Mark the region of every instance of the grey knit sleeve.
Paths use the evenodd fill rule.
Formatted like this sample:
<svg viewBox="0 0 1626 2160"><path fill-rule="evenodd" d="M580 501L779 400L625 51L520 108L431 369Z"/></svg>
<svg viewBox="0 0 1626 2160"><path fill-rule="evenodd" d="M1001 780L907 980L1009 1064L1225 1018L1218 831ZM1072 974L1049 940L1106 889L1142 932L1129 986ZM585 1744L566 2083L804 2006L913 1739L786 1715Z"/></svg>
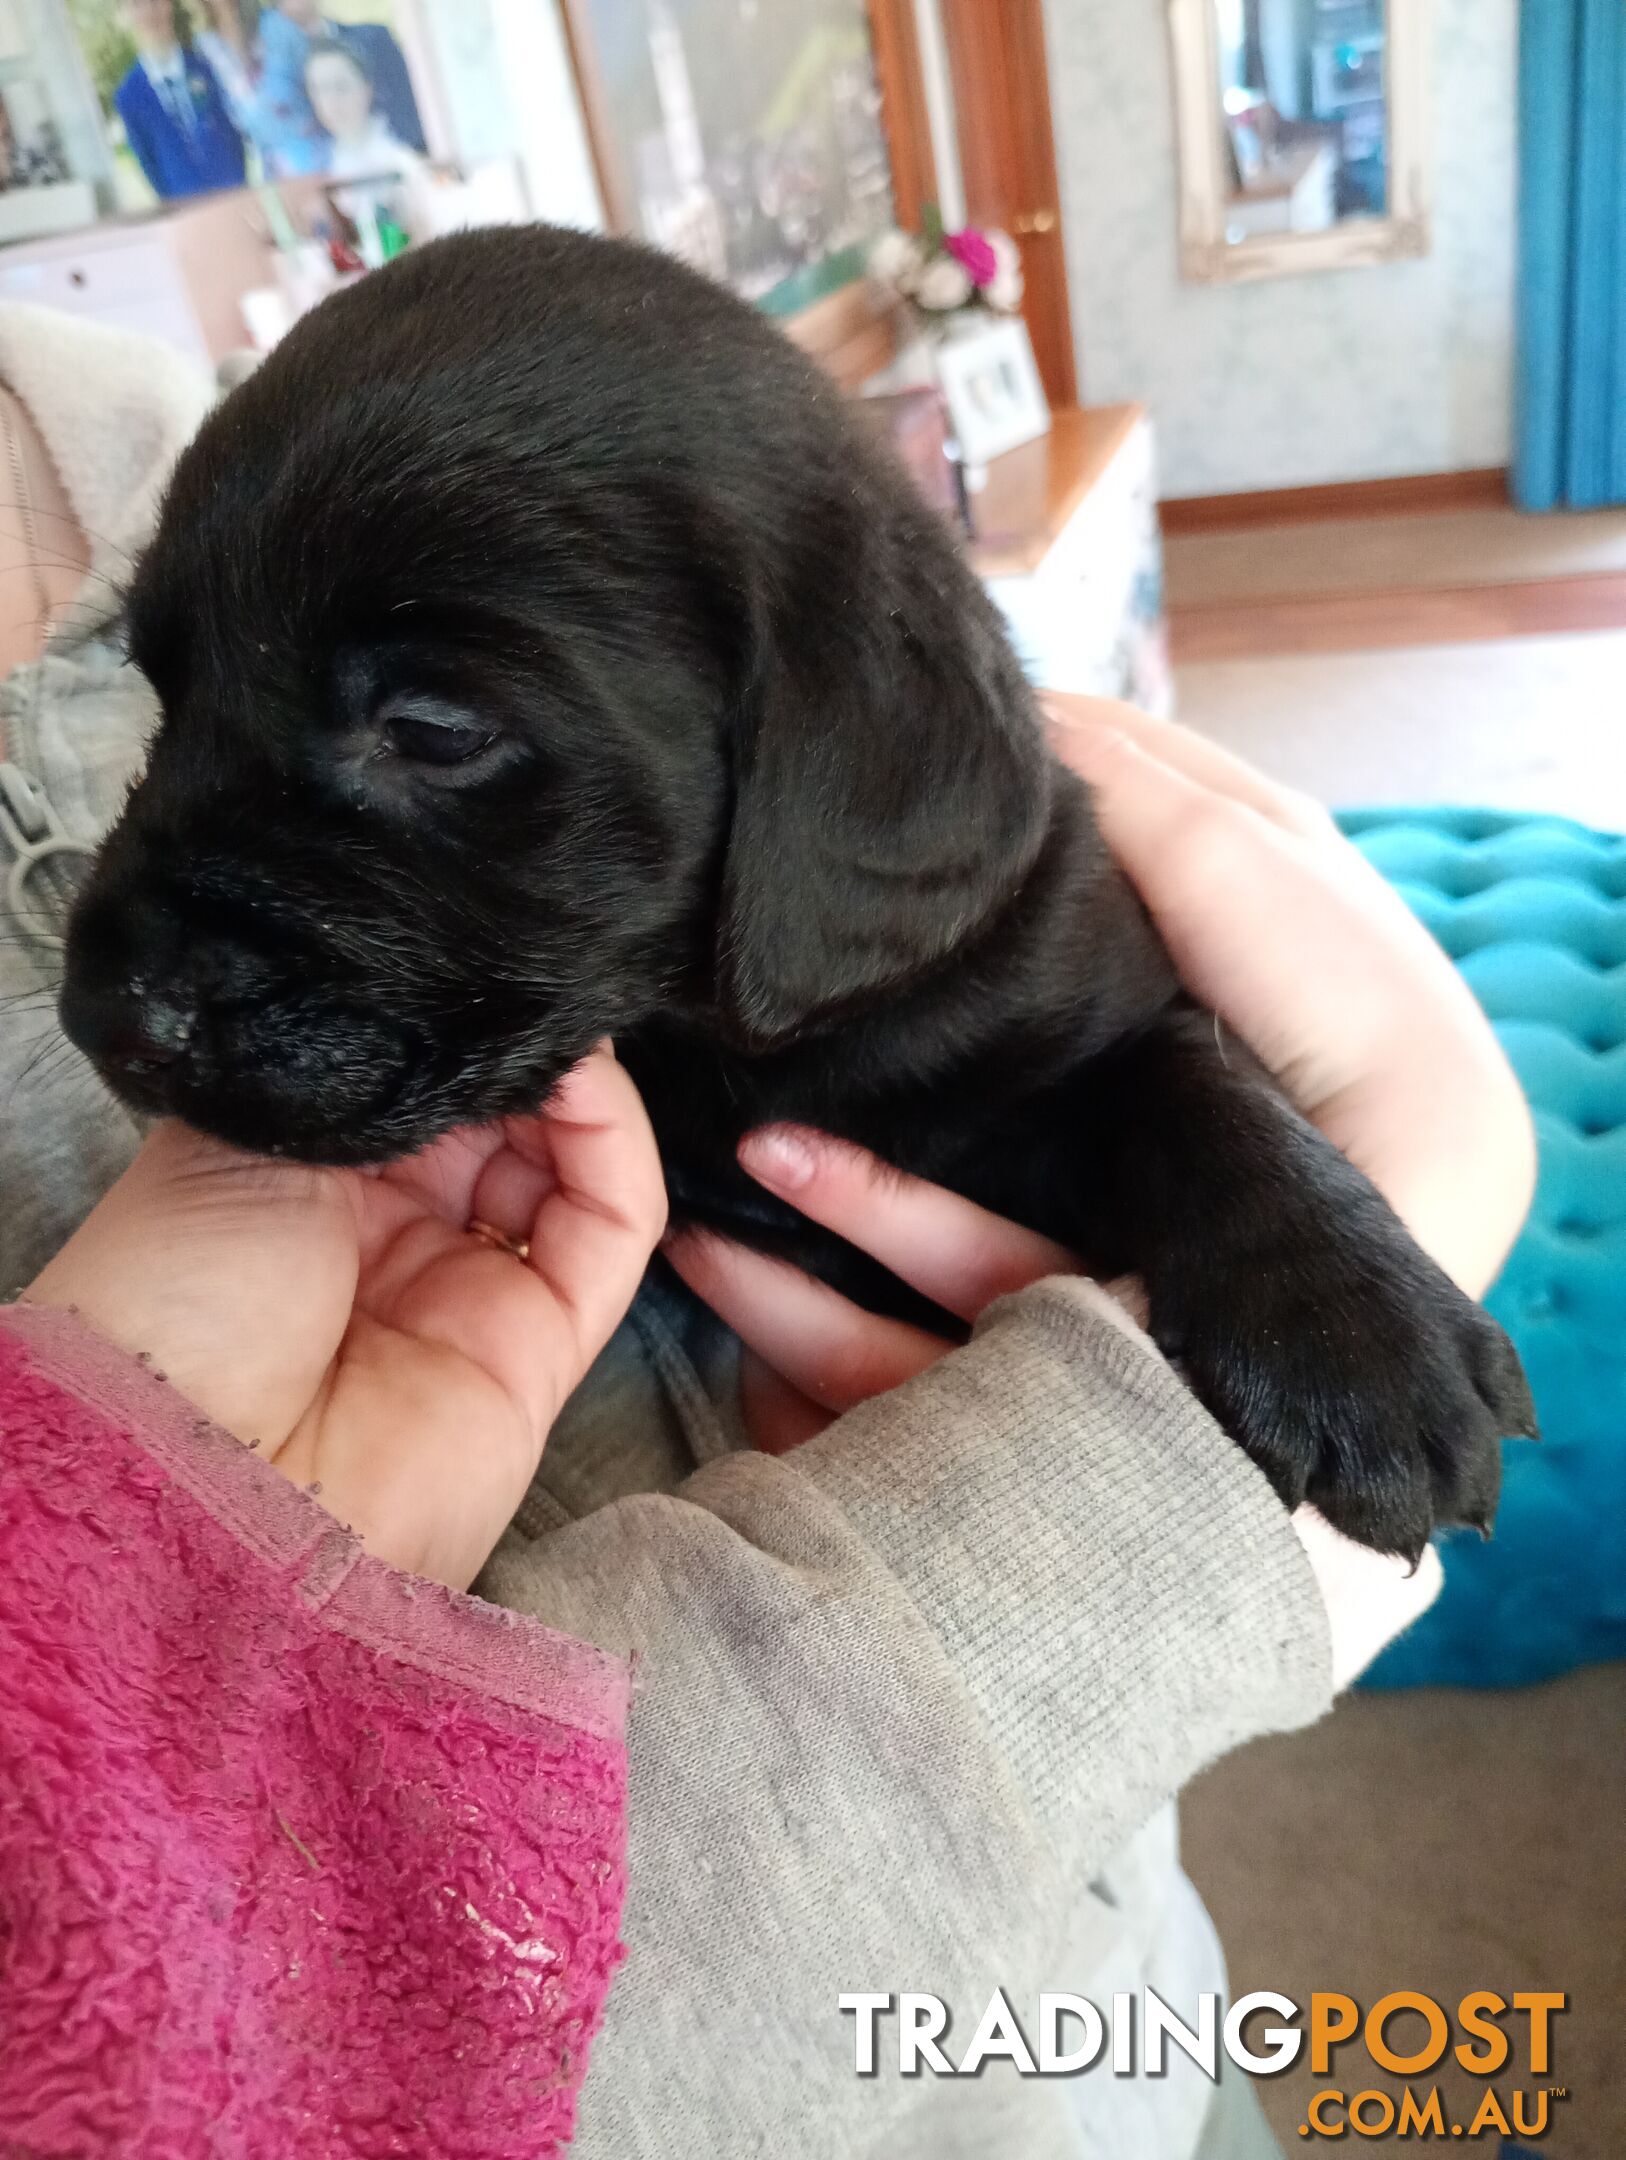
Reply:
<svg viewBox="0 0 1626 2160"><path fill-rule="evenodd" d="M630 1957L614 1991L577 2142L581 2160L665 2153L662 2124L706 2124L708 2154L794 2152L811 2109L825 2153L914 2149L884 2118L919 2085L855 2078L835 2002L840 1989L926 1988L979 2009L992 1986L1068 1987L1060 1959L1095 1872L1203 1764L1252 1735L1309 1722L1327 1707L1331 1686L1326 1617L1297 1536L1262 1475L1194 1402L1155 1350L1086 1283L1054 1281L990 1307L970 1344L782 1459L742 1453L705 1466L675 1494L627 1497L492 1562L490 1595L639 1660L632 1730Z"/></svg>

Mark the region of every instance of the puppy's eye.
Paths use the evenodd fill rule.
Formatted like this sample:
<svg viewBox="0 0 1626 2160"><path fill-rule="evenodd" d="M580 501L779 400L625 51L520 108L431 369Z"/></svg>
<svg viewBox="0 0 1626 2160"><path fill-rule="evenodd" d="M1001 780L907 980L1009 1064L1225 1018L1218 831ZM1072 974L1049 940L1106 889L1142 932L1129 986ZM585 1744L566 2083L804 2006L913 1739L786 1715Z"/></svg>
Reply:
<svg viewBox="0 0 1626 2160"><path fill-rule="evenodd" d="M473 719L444 714L428 714L399 706L385 711L381 718L381 742L388 753L415 762L438 767L448 767L467 763L493 744L497 732Z"/></svg>

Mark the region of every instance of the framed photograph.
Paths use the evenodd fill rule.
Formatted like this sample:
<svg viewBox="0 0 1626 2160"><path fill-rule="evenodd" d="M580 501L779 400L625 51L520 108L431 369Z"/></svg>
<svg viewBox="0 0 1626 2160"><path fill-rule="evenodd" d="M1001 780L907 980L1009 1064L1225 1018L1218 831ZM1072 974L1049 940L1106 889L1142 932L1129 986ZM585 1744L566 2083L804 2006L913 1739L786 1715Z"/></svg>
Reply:
<svg viewBox="0 0 1626 2160"><path fill-rule="evenodd" d="M413 171L425 157L425 132L392 0L205 0L68 0L68 14L104 119L118 205L126 210L250 184L314 175L344 178Z"/></svg>
<svg viewBox="0 0 1626 2160"><path fill-rule="evenodd" d="M94 182L77 178L70 172L44 93L37 81L11 76L0 84L0 245L70 230L93 222L98 207Z"/></svg>
<svg viewBox="0 0 1626 2160"><path fill-rule="evenodd" d="M1014 316L969 327L944 340L935 353L936 371L950 414L962 462L975 467L1049 432L1050 415L1024 321Z"/></svg>
<svg viewBox="0 0 1626 2160"><path fill-rule="evenodd" d="M868 0L577 0L566 0L566 14L593 150L611 222L679 255L776 315L792 314L861 277L867 246L894 221L892 173Z"/></svg>

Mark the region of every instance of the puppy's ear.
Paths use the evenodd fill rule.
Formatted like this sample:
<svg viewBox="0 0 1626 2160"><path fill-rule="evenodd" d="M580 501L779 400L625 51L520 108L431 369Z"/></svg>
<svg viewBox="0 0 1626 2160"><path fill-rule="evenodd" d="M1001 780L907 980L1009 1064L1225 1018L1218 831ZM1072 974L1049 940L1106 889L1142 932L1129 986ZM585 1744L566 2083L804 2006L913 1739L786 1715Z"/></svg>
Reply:
<svg viewBox="0 0 1626 2160"><path fill-rule="evenodd" d="M841 625L811 663L777 656L762 673L736 750L735 806L725 859L718 964L720 1014L739 1041L765 1047L843 1008L920 978L1013 896L1036 855L1047 823L1052 770L1029 691L1001 635L991 624L961 622L939 661L896 624L875 650L839 652Z"/></svg>

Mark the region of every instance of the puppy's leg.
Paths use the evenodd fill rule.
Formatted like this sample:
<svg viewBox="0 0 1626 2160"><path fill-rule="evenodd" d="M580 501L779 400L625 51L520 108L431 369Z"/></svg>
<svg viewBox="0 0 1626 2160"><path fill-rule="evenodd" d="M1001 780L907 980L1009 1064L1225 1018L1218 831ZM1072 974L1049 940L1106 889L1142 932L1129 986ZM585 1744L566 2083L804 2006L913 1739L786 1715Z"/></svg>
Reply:
<svg viewBox="0 0 1626 2160"><path fill-rule="evenodd" d="M1502 1330L1425 1256L1369 1181L1290 1106L1261 1066L1206 1013L1179 1006L1148 1032L1090 1065L1083 1077L1080 1178L1092 1222L1082 1247L1146 1281L1152 1334L1214 1414L1240 1441L1290 1507L1308 1498L1339 1528L1368 1545L1416 1557L1435 1523L1490 1524L1500 1485L1500 1437L1535 1434L1534 1408L1518 1359Z"/></svg>

